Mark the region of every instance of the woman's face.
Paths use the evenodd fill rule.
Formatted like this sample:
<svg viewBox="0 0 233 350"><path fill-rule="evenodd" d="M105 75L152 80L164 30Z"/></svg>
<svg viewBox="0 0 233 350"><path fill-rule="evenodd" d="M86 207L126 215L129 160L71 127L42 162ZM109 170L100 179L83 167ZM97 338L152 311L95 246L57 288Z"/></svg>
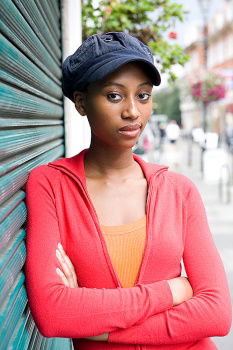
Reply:
<svg viewBox="0 0 233 350"><path fill-rule="evenodd" d="M152 98L151 94L153 86L149 78L139 64L135 63L129 63L124 65L114 72L110 74L104 79L90 85L83 101L85 113L87 116L92 132L92 141L96 141L108 146L122 148L129 148L133 147L146 124L151 114L152 108Z"/></svg>

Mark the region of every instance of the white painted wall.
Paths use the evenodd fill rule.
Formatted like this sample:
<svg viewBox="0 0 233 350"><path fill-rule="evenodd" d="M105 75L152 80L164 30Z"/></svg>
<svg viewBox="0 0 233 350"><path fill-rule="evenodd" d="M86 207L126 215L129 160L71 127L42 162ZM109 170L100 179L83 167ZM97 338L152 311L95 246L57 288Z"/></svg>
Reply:
<svg viewBox="0 0 233 350"><path fill-rule="evenodd" d="M64 101L65 127L65 142L66 152L65 156L70 157L78 153L83 149L89 147L90 141L90 130L88 122L86 118L79 115L74 106L74 104L69 99L65 98ZM73 53L80 45L82 40L81 17L81 0L61 0L62 12L62 44L63 60L69 55Z"/></svg>

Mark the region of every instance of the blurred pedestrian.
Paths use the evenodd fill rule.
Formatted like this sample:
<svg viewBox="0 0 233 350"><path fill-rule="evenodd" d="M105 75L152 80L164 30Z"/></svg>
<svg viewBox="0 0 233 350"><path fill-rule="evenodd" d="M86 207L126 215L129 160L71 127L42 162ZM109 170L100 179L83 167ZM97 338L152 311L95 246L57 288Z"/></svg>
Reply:
<svg viewBox="0 0 233 350"><path fill-rule="evenodd" d="M172 143L176 143L180 135L180 128L176 121L175 120L171 120L168 124L166 128L166 135L168 140Z"/></svg>
<svg viewBox="0 0 233 350"><path fill-rule="evenodd" d="M166 135L166 127L165 123L162 123L162 122L158 124L159 134L160 139L159 143L160 151L164 150L163 149L163 145Z"/></svg>

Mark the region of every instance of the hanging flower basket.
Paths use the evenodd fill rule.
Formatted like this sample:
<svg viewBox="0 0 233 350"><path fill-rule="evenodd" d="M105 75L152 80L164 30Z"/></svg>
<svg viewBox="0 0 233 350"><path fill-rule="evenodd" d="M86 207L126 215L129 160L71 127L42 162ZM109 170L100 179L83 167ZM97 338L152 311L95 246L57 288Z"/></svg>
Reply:
<svg viewBox="0 0 233 350"><path fill-rule="evenodd" d="M208 103L214 101L224 98L226 93L226 89L224 85L223 78L215 73L211 72L207 73L206 72L202 79L195 83L191 85L191 94L194 100L196 101L200 101Z"/></svg>
<svg viewBox="0 0 233 350"><path fill-rule="evenodd" d="M175 39L173 40L177 39L177 32L171 31L172 32L169 32L168 36L170 37L168 38Z"/></svg>

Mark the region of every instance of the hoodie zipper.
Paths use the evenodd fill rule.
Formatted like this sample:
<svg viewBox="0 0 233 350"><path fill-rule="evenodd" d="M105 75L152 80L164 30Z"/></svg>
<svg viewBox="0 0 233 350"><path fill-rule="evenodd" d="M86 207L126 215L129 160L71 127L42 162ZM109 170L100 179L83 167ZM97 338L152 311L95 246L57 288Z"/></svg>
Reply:
<svg viewBox="0 0 233 350"><path fill-rule="evenodd" d="M134 285L137 285L139 282L142 276L143 268L145 268L147 259L146 261L145 259L147 251L148 253L149 241L151 238L151 233L150 228L151 230L151 225L149 224L150 216L149 217L151 199L152 195L153 186L152 182L153 178L157 178L156 177L159 173L160 172L153 174L150 178L149 182L148 183L148 192L146 206L146 240L142 258L140 267L138 273L136 281ZM143 345L138 344L138 345L135 346L135 350L139 350L143 349Z"/></svg>
<svg viewBox="0 0 233 350"><path fill-rule="evenodd" d="M134 285L137 285L139 282L142 276L143 268L145 267L146 263L145 257L147 252L148 252L149 242L151 238L151 225L149 224L150 216L149 217L151 199L152 195L152 189L154 188L152 184L152 180L159 174L157 173L156 173L151 176L149 181L148 184L148 192L146 206L146 239L143 254L137 277L137 278Z"/></svg>
<svg viewBox="0 0 233 350"><path fill-rule="evenodd" d="M156 176L154 175L152 175L148 183L148 192L146 206L146 240L145 244L142 258L140 266L138 273L137 278L134 285L137 285L142 275L142 269L145 265L146 264L145 259L146 252L148 251L149 240L151 236L150 229L151 225L149 225L149 211L151 199L152 186L153 187L151 183L152 177ZM143 346L139 344L135 346L135 350L139 350L143 349Z"/></svg>
<svg viewBox="0 0 233 350"><path fill-rule="evenodd" d="M93 212L92 215L96 227L102 244L105 256L106 259L109 267L114 278L115 283L117 287L121 287L122 289L122 285L111 262L111 261L107 248L106 243L103 236L102 232L100 228L100 224L99 222L97 213L93 205L89 195L85 187L79 178L78 181L87 198L89 202L89 204Z"/></svg>
<svg viewBox="0 0 233 350"><path fill-rule="evenodd" d="M89 203L94 215L92 215L101 241L106 259L109 267L114 278L114 280L117 286L123 288L122 284L121 283L113 266L106 244L102 231L101 231L97 213L93 205L87 190L79 178L78 177L78 181L82 188L89 202ZM159 175L160 171L158 171L158 172L152 175L148 183L148 192L146 206L146 240L140 267L138 273L137 278L134 284L135 287L141 278L142 274L142 269L145 265L146 264L145 257L148 250L149 242L151 238L151 234L149 222L150 216L149 218L150 205L152 194L152 188L154 188L152 184L151 184L153 179Z"/></svg>

